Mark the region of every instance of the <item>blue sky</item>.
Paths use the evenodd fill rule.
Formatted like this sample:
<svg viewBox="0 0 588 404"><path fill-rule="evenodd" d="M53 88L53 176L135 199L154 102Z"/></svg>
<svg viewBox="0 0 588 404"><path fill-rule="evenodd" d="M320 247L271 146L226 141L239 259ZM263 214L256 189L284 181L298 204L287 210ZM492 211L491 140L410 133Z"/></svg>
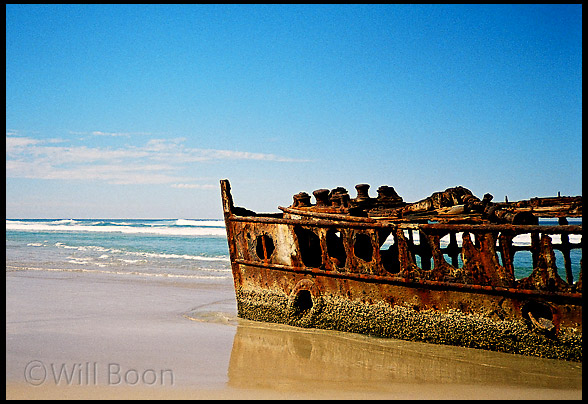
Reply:
<svg viewBox="0 0 588 404"><path fill-rule="evenodd" d="M277 206L290 206L294 193L344 186L354 198L356 183L370 183L372 197L380 185L390 185L409 203L452 186L463 185L480 197L489 191L497 201L543 196L581 195L582 5L26 5L6 5L6 213L8 218L222 218L219 179L230 179L236 205L262 212L277 212Z"/></svg>

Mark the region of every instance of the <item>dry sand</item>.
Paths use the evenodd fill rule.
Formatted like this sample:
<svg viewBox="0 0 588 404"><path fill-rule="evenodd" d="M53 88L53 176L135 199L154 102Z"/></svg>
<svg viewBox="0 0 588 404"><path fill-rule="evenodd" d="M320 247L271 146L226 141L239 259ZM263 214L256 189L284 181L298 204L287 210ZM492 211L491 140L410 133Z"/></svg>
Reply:
<svg viewBox="0 0 588 404"><path fill-rule="evenodd" d="M300 329L279 325L251 322L237 318L234 294L231 281L200 281L178 282L168 279L99 274L24 272L6 272L6 399L134 399L138 398L169 399L343 399L582 399L582 364L476 350L383 339L330 331Z"/></svg>

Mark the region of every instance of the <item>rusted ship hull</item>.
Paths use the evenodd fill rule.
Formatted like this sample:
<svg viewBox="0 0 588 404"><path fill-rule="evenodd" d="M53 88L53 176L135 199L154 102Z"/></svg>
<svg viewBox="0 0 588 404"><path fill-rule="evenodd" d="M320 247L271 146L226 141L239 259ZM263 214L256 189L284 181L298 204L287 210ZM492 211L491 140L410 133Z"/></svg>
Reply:
<svg viewBox="0 0 588 404"><path fill-rule="evenodd" d="M307 213L302 209L282 208L283 213L262 215L233 206L229 182L223 179L221 189L239 317L248 319L366 334L374 336L452 345L575 361L582 361L582 304L581 279L561 279L555 269L554 248L563 252L582 247L569 242L569 235L581 233L581 226L538 226L502 224L436 224L376 220L364 217ZM534 256L534 272L525 279L515 280L513 270L513 254L525 247L512 245L513 238L521 234L530 234L532 242L528 249ZM441 247L440 239L449 235L451 242L445 247ZM390 236L394 241L388 249L381 247ZM417 245L411 236L417 232L421 241ZM562 241L558 244L551 243L554 234ZM456 240L460 232L463 240L460 247ZM421 259L417 266L416 255Z"/></svg>

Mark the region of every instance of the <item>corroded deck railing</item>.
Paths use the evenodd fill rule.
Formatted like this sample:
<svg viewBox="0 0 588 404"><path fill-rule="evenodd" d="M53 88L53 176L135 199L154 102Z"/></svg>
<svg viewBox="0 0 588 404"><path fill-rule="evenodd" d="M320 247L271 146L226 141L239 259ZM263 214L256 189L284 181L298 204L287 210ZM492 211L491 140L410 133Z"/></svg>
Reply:
<svg viewBox="0 0 588 404"><path fill-rule="evenodd" d="M288 267L294 270L319 270L326 273L365 278L375 277L411 281L429 281L512 289L567 293L581 293L581 259L578 279L573 278L570 251L582 249L582 242L573 243L568 240L571 235L581 239L582 226L573 225L545 226L511 225L421 224L370 223L347 221L343 223L321 219L299 219L272 217L248 217L232 216L230 221L247 223L248 236L239 241L250 246L240 251L257 251L261 253L237 257L248 262L262 261L270 266L274 264L281 268ZM529 251L532 256L532 272L527 278L515 279L514 255L521 251ZM293 246L275 245L277 227L263 225L280 224L285 226L295 242ZM272 258L273 248L291 248L291 254L280 254L291 257L290 262L277 261ZM556 250L561 251L565 262L566 280L562 279L558 273L555 255ZM527 234L531 241L529 245L514 245L513 238ZM442 246L441 239L448 236L450 241L446 246ZM551 238L559 234L560 242L554 243ZM265 245L272 244L272 252L267 252ZM461 247L458 242L458 233L462 233ZM419 235L419 243L415 242L414 232ZM394 242L389 243L391 235Z"/></svg>

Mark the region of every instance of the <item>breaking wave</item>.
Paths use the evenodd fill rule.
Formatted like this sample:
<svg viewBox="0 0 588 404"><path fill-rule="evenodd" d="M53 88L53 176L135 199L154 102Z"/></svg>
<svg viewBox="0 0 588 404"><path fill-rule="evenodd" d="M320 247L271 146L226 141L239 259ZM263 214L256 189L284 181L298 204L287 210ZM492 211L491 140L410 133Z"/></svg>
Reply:
<svg viewBox="0 0 588 404"><path fill-rule="evenodd" d="M162 220L88 220L62 219L60 220L6 220L6 230L21 231L44 232L89 232L139 234L153 234L165 236L209 236L226 237L226 232L223 220L198 220L184 219Z"/></svg>

